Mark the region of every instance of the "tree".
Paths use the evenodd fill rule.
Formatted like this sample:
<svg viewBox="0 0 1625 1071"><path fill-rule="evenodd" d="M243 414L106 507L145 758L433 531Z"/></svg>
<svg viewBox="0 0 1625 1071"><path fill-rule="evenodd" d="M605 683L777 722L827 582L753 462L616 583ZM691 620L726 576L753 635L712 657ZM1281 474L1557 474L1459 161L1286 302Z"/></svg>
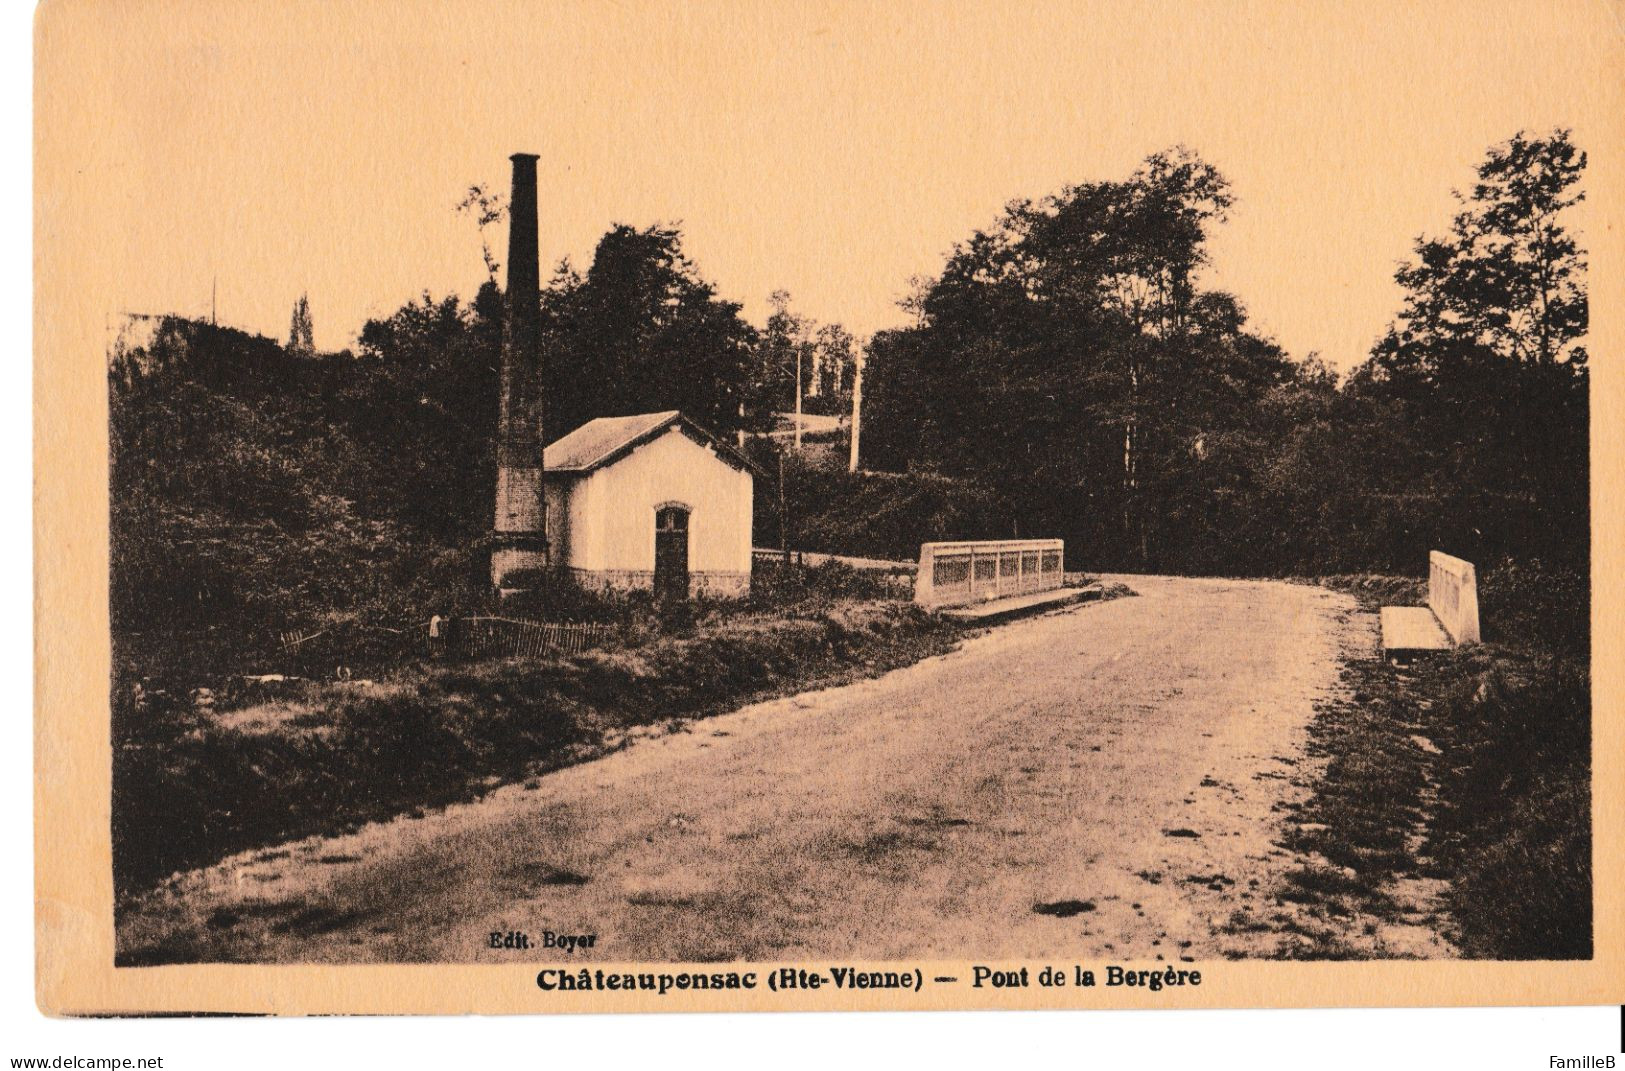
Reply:
<svg viewBox="0 0 1625 1071"><path fill-rule="evenodd" d="M857 341L845 327L837 322L819 326L813 335L813 356L808 395L821 399L821 406L830 412L841 412L849 405L852 380L856 365Z"/></svg>
<svg viewBox="0 0 1625 1071"><path fill-rule="evenodd" d="M1585 253L1565 225L1564 213L1584 198L1578 185L1587 157L1571 143L1568 130L1559 130L1544 138L1530 138L1522 132L1489 151L1470 195L1454 194L1461 206L1446 237L1417 239L1414 260L1400 267L1394 276L1406 292L1404 308L1373 355L1379 375L1436 384L1460 374L1476 375L1478 362L1491 360L1544 367L1566 364L1577 370L1587 361L1583 340L1588 324Z"/></svg>
<svg viewBox="0 0 1625 1071"><path fill-rule="evenodd" d="M774 290L768 300L772 311L761 334L757 354L757 377L762 395L762 403L768 411L788 412L796 409L798 396L806 397L808 376L813 362L812 322L791 310L792 297L787 290Z"/></svg>
<svg viewBox="0 0 1625 1071"><path fill-rule="evenodd" d="M1291 364L1277 346L1249 332L1239 300L1198 286L1210 230L1224 219L1233 199L1223 174L1188 150L1179 147L1153 156L1125 180L1077 184L1041 201L1012 201L995 224L955 247L939 277L904 300L919 321L915 327L876 336L869 370L871 459L876 463L930 468L1000 488L1009 504L1013 529L1062 533L1089 558L1145 567L1175 545L1223 486L1212 461L1199 456L1198 445L1249 417L1251 406L1293 373Z"/></svg>
<svg viewBox="0 0 1625 1071"><path fill-rule="evenodd" d="M496 225L506 216L507 207L500 193L489 192L483 187L476 184L470 186L463 199L455 208L460 213L470 215L474 218L480 237L482 258L486 268L489 282L496 284L501 265L494 255L488 235L488 228Z"/></svg>
<svg viewBox="0 0 1625 1071"><path fill-rule="evenodd" d="M1228 182L1218 170L1182 146L1152 156L1126 181L1077 185L1048 200L1033 214L1028 238L1045 299L1071 307L1079 317L1102 317L1114 322L1111 361L1096 378L1110 401L1098 410L1108 424L1121 428L1123 529L1140 543L1142 562L1149 554L1146 501L1141 487L1145 453L1156 449L1154 422L1167 400L1147 396L1152 376L1180 382L1188 378L1172 367L1193 359L1189 319L1196 300L1195 275L1207 263L1206 242L1210 226L1223 221L1233 201ZM1225 326L1231 334L1239 331L1244 317L1232 316Z"/></svg>
<svg viewBox="0 0 1625 1071"><path fill-rule="evenodd" d="M313 328L307 297L302 293L293 306L287 350L297 355L308 356L314 353Z"/></svg>
<svg viewBox="0 0 1625 1071"><path fill-rule="evenodd" d="M756 332L741 316L739 304L721 299L684 253L679 229L656 225L641 230L617 224L599 240L591 267L583 277L563 263L543 297L548 426L562 435L593 417L678 408L714 432L730 436L740 425L743 405L745 426L755 427L762 421L751 388Z"/></svg>
<svg viewBox="0 0 1625 1071"><path fill-rule="evenodd" d="M1444 237L1416 239L1413 258L1394 274L1406 294L1401 311L1366 363L1351 378L1351 389L1377 404L1408 412L1421 431L1418 457L1401 477L1428 481L1460 522L1450 536L1458 552L1468 556L1514 552L1566 554L1576 541L1553 540L1552 530L1587 530L1589 511L1586 255L1569 225L1570 210L1585 197L1579 185L1587 159L1565 129L1536 138L1522 132L1488 150L1470 192L1455 194L1461 207Z"/></svg>
<svg viewBox="0 0 1625 1071"><path fill-rule="evenodd" d="M470 306L453 296L437 299L426 293L385 319L368 321L360 333L360 354L354 370L345 369L335 385L333 407L354 438L367 448L374 476L367 482L400 518L424 530L447 537L465 537L487 530L495 481L494 448L498 405L503 308L501 295L494 283L486 282Z"/></svg>

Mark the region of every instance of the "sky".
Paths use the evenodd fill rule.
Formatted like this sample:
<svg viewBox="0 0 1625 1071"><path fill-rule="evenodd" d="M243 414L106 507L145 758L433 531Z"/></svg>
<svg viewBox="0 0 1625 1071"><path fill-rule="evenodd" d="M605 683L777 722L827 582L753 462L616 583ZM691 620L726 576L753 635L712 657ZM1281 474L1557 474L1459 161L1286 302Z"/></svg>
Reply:
<svg viewBox="0 0 1625 1071"><path fill-rule="evenodd" d="M470 183L507 190L510 152L539 153L541 253L545 267L568 255L582 269L609 225L678 222L701 274L760 325L772 290L788 289L797 312L865 334L908 322L897 304L911 275L936 275L954 243L991 224L1008 201L1129 174L1147 154L1184 143L1228 175L1238 203L1214 238L1208 283L1238 295L1260 329L1300 358L1314 351L1341 369L1361 361L1400 305L1392 274L1419 234L1443 231L1486 148L1520 130L1571 126L1582 148L1618 122L1619 88L1602 77L1605 38L1620 31L1611 5L1579 0L1543 4L1225 3L437 3L46 0L36 21L37 242L89 242L70 269L84 317L128 311L207 315L215 287L220 321L285 339L295 298L308 293L318 347L350 346L364 324L423 292L471 295L484 276L477 227L453 209Z"/></svg>

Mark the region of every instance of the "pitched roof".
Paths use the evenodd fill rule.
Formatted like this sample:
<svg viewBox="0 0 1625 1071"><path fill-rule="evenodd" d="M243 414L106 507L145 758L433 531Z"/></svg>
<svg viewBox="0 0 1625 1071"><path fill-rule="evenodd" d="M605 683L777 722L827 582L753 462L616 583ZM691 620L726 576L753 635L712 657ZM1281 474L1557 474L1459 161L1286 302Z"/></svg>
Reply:
<svg viewBox="0 0 1625 1071"><path fill-rule="evenodd" d="M713 448L724 461L754 472L756 468L749 460L676 410L654 413L594 418L544 448L543 469L549 474L587 474L615 460L675 425L681 427L695 438Z"/></svg>

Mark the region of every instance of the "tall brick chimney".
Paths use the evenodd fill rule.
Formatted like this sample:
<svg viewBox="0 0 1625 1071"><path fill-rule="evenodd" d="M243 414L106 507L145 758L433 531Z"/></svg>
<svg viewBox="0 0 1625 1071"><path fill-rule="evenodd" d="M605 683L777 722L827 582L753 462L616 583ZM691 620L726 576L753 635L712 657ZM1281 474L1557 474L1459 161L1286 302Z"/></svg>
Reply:
<svg viewBox="0 0 1625 1071"><path fill-rule="evenodd" d="M543 484L543 374L540 340L539 268L536 154L517 153L511 156L513 171L510 207L510 239L507 263L506 318L503 339L492 572L492 584L499 589L512 586L504 582L514 571L540 569L548 563Z"/></svg>

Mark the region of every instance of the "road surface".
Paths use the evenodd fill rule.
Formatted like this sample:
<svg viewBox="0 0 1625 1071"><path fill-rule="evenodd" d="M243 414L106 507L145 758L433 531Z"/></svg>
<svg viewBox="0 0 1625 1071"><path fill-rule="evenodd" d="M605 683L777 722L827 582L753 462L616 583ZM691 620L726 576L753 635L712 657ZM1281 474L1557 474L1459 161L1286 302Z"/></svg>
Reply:
<svg viewBox="0 0 1625 1071"><path fill-rule="evenodd" d="M1298 862L1277 844L1284 807L1306 798L1306 731L1316 700L1336 690L1342 659L1370 654L1374 624L1347 596L1289 583L1128 577L1137 597L1080 606L972 636L955 652L858 684L768 702L643 739L625 750L444 811L247 854L177 878L122 915L119 946L139 961L558 961L1011 958L1054 956L1187 960L1269 953L1274 935L1225 926L1236 913L1259 908L1275 876ZM490 949L491 933L597 935L589 948Z"/></svg>

